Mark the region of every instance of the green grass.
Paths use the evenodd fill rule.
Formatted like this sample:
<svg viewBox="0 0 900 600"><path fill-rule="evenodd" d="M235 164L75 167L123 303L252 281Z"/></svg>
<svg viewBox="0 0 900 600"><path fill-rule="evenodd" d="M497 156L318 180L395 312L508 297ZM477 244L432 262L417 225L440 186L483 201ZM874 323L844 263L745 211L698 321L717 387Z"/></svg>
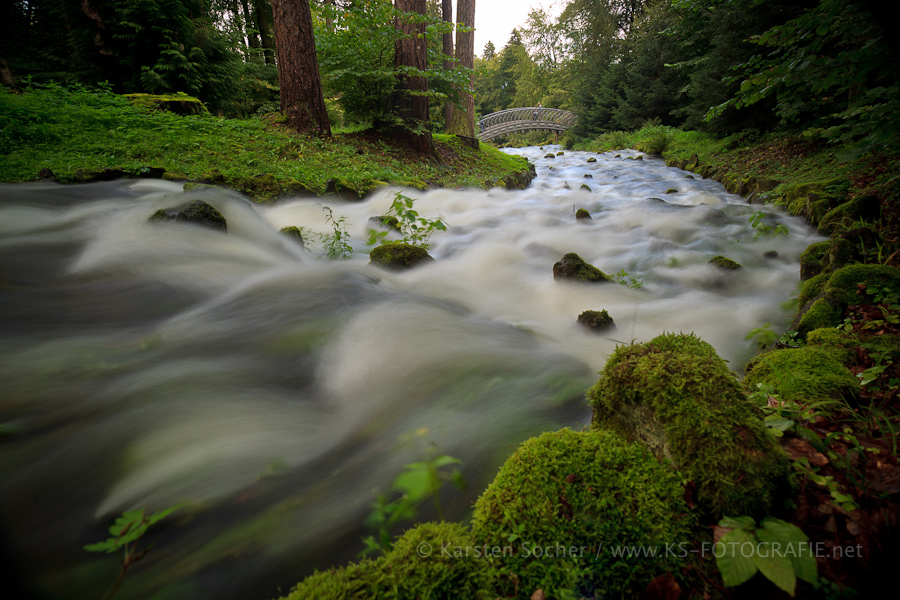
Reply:
<svg viewBox="0 0 900 600"><path fill-rule="evenodd" d="M168 179L222 183L245 192L256 200L267 200L287 191L307 189L314 193L324 193L328 179L344 179L354 190L367 191L379 182L402 184L419 181L433 187L478 187L528 167L524 159L506 155L484 144L479 151L468 147L452 136L434 136L444 161L426 160L362 132L341 133L327 139L297 135L279 124L276 118L239 120L208 116L183 116L140 108L106 90L70 89L52 86L18 93L0 89L0 182L36 181L42 168L48 168L64 183L79 181L82 173L114 168L136 176L149 168L164 168Z"/></svg>

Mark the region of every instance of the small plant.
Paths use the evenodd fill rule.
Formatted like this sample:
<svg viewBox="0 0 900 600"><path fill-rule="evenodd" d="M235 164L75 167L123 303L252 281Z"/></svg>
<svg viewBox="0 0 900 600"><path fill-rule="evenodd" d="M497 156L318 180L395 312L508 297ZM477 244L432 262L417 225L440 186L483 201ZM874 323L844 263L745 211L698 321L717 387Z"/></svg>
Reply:
<svg viewBox="0 0 900 600"><path fill-rule="evenodd" d="M764 236L786 235L790 232L784 224L778 224L774 226L768 224L765 220L766 214L762 211L757 211L749 216L749 225L755 230L754 239Z"/></svg>
<svg viewBox="0 0 900 600"><path fill-rule="evenodd" d="M634 289L640 289L646 284L633 277L622 268L618 273L612 274L610 276L614 282L628 287Z"/></svg>
<svg viewBox="0 0 900 600"><path fill-rule="evenodd" d="M128 569L147 555L153 544L138 552L139 542L150 527L178 509L180 505L157 511L151 515L147 515L144 508L125 512L117 518L109 530L111 537L104 541L84 546L86 551L111 554L122 551L122 568L116 580L104 596L102 600L108 600L114 597Z"/></svg>
<svg viewBox="0 0 900 600"><path fill-rule="evenodd" d="M414 208L414 199L408 197L401 193L397 192L389 210L382 220L386 220L392 217L397 219L397 226L402 238L401 242L428 250L428 241L435 230L446 231L448 225L440 215L437 219L427 219L420 217L418 212ZM389 231L370 231L368 245L375 245L379 243L392 243L383 241Z"/></svg>
<svg viewBox="0 0 900 600"><path fill-rule="evenodd" d="M435 509L440 520L444 519L438 496L440 490L448 481L459 489L465 489L466 482L459 470L447 468L462 463L458 459L437 453L436 445L432 444L427 451L428 455L424 461L407 464L402 472L393 479L392 490L400 495L391 501L385 494L380 494L372 505L373 511L366 521L366 525L377 530L377 534L363 538L364 546L363 555L373 552L387 553L392 548L391 529L402 521L415 518L419 506L429 498L433 498Z"/></svg>
<svg viewBox="0 0 900 600"><path fill-rule="evenodd" d="M725 517L719 522L719 526L730 530L719 539L715 554L716 562L726 587L734 587L748 581L759 571L775 585L793 597L796 589L796 582L798 578L817 587L818 581L816 560L806 535L793 524L770 517L763 519L758 528L753 518L744 516L735 518Z"/></svg>
<svg viewBox="0 0 900 600"><path fill-rule="evenodd" d="M323 238L323 246L329 259L343 259L349 257L352 253L352 248L348 242L350 235L346 228L345 223L346 218L342 216L337 219L334 218L332 209L327 206L323 206L323 210L326 214L326 221L332 227L333 231L332 236Z"/></svg>

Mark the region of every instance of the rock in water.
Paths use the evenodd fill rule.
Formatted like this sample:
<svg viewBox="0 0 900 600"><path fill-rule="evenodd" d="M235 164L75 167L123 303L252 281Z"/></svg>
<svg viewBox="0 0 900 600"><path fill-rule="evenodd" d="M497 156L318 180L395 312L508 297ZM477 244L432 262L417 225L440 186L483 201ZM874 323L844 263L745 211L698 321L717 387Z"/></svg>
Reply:
<svg viewBox="0 0 900 600"><path fill-rule="evenodd" d="M596 311L592 310L588 310L581 313L577 318L577 322L587 329L597 333L612 330L616 328L613 320L606 310Z"/></svg>
<svg viewBox="0 0 900 600"><path fill-rule="evenodd" d="M603 283L612 281L609 277L597 268L585 262L580 256L575 253L567 253L561 260L554 264L553 269L554 279L564 279L576 281L592 282Z"/></svg>
<svg viewBox="0 0 900 600"><path fill-rule="evenodd" d="M148 221L180 221L197 224L206 227L223 231L227 231L227 224L225 219L220 212L205 201L196 200L184 205L177 207L159 210L150 217Z"/></svg>
<svg viewBox="0 0 900 600"><path fill-rule="evenodd" d="M424 262L433 262L434 260L427 252L424 248L404 243L397 242L395 243L385 243L373 249L370 254L370 263L375 265L394 270L403 270L412 268Z"/></svg>

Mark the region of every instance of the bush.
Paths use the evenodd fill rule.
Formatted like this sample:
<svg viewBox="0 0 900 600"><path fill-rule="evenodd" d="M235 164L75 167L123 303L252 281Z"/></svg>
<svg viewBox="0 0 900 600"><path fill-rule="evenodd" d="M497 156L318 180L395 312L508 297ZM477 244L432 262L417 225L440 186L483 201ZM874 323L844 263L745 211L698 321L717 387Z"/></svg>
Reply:
<svg viewBox="0 0 900 600"><path fill-rule="evenodd" d="M529 598L538 588L555 597L564 597L569 593L586 597L617 596L626 590L642 589L657 575L678 570L681 560L673 555L637 556L624 560L614 557L609 548L616 545L647 546L687 542L690 522L678 474L660 465L648 451L609 432L576 432L566 429L526 440L506 462L495 479L477 502L473 519L473 537L480 547L504 549L503 557L491 560L495 596Z"/></svg>
<svg viewBox="0 0 900 600"><path fill-rule="evenodd" d="M608 361L598 381L586 394L594 410L593 425L594 429L610 429L630 439L642 442L660 459L670 459L676 468L696 486L698 506L708 516L716 520L724 515L766 515L788 486L788 459L753 410L737 379L710 345L691 334L663 334L646 343L618 347Z"/></svg>

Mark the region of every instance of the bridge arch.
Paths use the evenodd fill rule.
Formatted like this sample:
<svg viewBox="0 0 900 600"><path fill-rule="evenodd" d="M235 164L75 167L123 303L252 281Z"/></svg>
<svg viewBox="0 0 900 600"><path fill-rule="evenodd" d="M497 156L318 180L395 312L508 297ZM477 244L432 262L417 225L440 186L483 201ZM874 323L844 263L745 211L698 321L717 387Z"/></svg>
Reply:
<svg viewBox="0 0 900 600"><path fill-rule="evenodd" d="M558 133L563 132L576 124L577 118L574 113L561 109L537 107L520 107L491 113L481 118L476 124L479 140L486 141L510 133L533 130L549 130Z"/></svg>

